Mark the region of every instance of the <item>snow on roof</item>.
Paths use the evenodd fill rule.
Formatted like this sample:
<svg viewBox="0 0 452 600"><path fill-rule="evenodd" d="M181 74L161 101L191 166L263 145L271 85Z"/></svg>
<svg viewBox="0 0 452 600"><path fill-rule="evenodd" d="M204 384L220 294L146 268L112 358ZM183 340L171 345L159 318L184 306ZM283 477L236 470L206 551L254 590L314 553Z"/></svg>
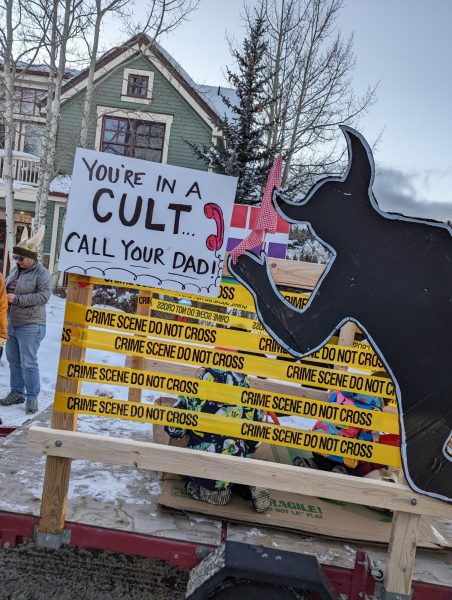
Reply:
<svg viewBox="0 0 452 600"><path fill-rule="evenodd" d="M225 104L221 95L225 96L233 105L238 105L238 98L235 89L218 86L205 85L197 84L175 59L157 42L155 44L157 49L174 68L185 80L209 105L217 114L222 119L226 118L231 119L233 116L231 109Z"/></svg>
<svg viewBox="0 0 452 600"><path fill-rule="evenodd" d="M36 187L32 185L15 180L13 180L13 189L15 190L30 189L36 189ZM4 188L5 183L3 178L0 178L0 186Z"/></svg>
<svg viewBox="0 0 452 600"><path fill-rule="evenodd" d="M29 63L21 61L16 61L16 68L24 71L28 71L34 73L40 72L44 74L48 75L50 71L50 67L45 64L37 64ZM68 67L65 68L65 73L71 77L76 75L81 71ZM2 67L4 63L4 59L0 58L0 67Z"/></svg>
<svg viewBox="0 0 452 600"><path fill-rule="evenodd" d="M157 42L154 43L157 49L166 59L179 73L186 81L190 85L195 88L196 84L192 78L189 75L175 59Z"/></svg>
<svg viewBox="0 0 452 600"><path fill-rule="evenodd" d="M235 89L218 86L202 85L195 84L195 88L198 93L212 108L222 119L226 118L231 121L234 117L234 114L230 107L227 106L224 101L222 96L226 97L233 106L238 106L239 102Z"/></svg>
<svg viewBox="0 0 452 600"><path fill-rule="evenodd" d="M51 182L49 188L49 193L58 193L69 194L71 186L71 175L57 175Z"/></svg>
<svg viewBox="0 0 452 600"><path fill-rule="evenodd" d="M155 42L155 47L180 75L199 95L221 119L227 118L230 120L234 117L231 109L224 103L222 95L226 97L233 105L238 105L238 99L235 90L231 88L201 84L197 84L176 60L157 42ZM22 69L27 69L48 74L50 68L46 65L34 65L21 62L16 65ZM70 77L65 85L70 84L71 79L78 76L82 72L71 68L66 68L66 74ZM98 58L98 61L104 59L118 50L117 46L107 51ZM0 65L3 63L0 58ZM127 42L124 46L126 48Z"/></svg>
<svg viewBox="0 0 452 600"><path fill-rule="evenodd" d="M39 157L33 154L15 150L13 150L13 158L22 158L26 159L35 160L39 159ZM5 152L4 148L0 148L0 156L4 156Z"/></svg>

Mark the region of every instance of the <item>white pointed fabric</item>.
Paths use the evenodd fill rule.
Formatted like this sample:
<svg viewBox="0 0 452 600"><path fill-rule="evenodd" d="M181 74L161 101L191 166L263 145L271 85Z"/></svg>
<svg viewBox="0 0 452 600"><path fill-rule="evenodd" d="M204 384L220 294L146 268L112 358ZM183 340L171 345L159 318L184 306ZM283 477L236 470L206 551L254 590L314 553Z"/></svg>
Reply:
<svg viewBox="0 0 452 600"><path fill-rule="evenodd" d="M42 240L44 236L45 228L44 226L41 226L37 233L33 236L28 239L22 240L23 235L22 233L21 241L17 244L16 248L21 248L37 253ZM24 228L25 233L27 228Z"/></svg>

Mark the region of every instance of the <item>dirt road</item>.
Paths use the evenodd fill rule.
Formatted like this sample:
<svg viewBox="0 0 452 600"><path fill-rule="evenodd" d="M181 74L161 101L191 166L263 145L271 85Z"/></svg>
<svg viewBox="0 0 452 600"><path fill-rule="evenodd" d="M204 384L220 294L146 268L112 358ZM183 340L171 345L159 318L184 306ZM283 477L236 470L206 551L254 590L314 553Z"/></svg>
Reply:
<svg viewBox="0 0 452 600"><path fill-rule="evenodd" d="M0 551L0 600L180 600L184 598L188 572L171 566L162 561L155 561L144 558L71 547L62 548L58 552L39 549L30 541L26 541L14 549Z"/></svg>

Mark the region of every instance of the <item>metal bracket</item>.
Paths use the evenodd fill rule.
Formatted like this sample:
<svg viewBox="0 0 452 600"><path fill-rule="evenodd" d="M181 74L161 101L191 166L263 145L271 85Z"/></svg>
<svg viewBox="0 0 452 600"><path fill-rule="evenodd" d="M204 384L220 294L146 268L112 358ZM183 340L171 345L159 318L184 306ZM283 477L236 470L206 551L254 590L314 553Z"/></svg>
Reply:
<svg viewBox="0 0 452 600"><path fill-rule="evenodd" d="M412 600L413 590L408 594L404 594L400 592L390 592L385 589L383 581L377 583L375 589L375 596L376 600Z"/></svg>
<svg viewBox="0 0 452 600"><path fill-rule="evenodd" d="M71 530L67 529L62 530L61 532L56 534L40 532L37 525L34 529L33 539L37 546L40 547L54 550L58 550L63 544L69 544L71 536Z"/></svg>

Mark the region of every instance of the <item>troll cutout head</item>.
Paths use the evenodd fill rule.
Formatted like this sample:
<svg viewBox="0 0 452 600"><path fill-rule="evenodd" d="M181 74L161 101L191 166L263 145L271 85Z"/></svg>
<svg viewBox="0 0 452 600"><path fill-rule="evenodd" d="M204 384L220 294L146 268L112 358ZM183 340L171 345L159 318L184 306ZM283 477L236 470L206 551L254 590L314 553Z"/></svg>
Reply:
<svg viewBox="0 0 452 600"><path fill-rule="evenodd" d="M260 257L248 252L240 257L235 265L229 260L229 269L253 294L258 315L266 330L296 358L308 355L326 343L336 329L348 321L354 321L365 332L370 342L391 375L396 388L400 418L402 460L407 481L415 491L452 502L452 458L447 449L452 427L452 231L445 224L381 211L373 194L374 161L368 144L360 134L345 125L341 128L348 143L349 165L344 177L325 177L314 186L303 201L288 201L275 191L272 200L278 213L290 223L306 223L334 255L304 309L296 309L278 293L270 274L264 252Z"/></svg>

